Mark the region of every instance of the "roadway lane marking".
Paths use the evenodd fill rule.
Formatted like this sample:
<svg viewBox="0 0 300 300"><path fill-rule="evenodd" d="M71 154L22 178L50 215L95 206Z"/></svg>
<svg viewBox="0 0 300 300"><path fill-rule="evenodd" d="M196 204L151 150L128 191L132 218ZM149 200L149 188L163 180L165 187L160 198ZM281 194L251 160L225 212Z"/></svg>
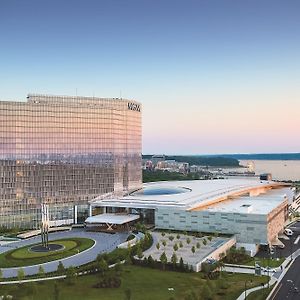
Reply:
<svg viewBox="0 0 300 300"><path fill-rule="evenodd" d="M298 235L298 236L294 242L295 245L297 245L300 239L300 235Z"/></svg>
<svg viewBox="0 0 300 300"><path fill-rule="evenodd" d="M282 286L282 283L280 283L280 284L277 288L271 299L272 300L273 300L278 293Z"/></svg>

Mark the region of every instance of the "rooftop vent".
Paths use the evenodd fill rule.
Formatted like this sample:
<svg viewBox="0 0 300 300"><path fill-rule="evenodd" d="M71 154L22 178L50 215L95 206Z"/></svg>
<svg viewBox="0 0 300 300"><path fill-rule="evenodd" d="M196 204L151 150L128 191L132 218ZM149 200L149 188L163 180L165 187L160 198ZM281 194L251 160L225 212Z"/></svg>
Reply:
<svg viewBox="0 0 300 300"><path fill-rule="evenodd" d="M249 213L253 211L253 209L252 205L248 204L245 204L241 205L241 207L246 209L247 213Z"/></svg>

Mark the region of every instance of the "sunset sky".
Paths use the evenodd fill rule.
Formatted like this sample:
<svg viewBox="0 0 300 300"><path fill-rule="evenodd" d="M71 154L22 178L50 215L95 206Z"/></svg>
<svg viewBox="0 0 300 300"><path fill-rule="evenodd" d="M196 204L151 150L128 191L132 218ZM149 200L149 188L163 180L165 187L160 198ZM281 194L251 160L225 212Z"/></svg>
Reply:
<svg viewBox="0 0 300 300"><path fill-rule="evenodd" d="M300 152L300 1L228 0L160 0L87 0L11 1L0 0L0 100L25 100L27 93L41 93L75 95L105 97L121 97L139 100L143 105L143 153L190 154L281 152Z"/></svg>

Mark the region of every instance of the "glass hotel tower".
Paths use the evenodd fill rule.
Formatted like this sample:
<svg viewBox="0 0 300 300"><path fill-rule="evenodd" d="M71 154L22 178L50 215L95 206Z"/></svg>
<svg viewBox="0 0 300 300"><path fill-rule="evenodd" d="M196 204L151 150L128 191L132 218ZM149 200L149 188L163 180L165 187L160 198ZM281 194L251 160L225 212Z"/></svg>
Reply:
<svg viewBox="0 0 300 300"><path fill-rule="evenodd" d="M88 201L100 195L104 197L119 196L140 188L142 184L141 165L141 105L135 101L115 98L111 99L101 98L40 95L33 95L29 94L26 102L16 102L0 101L0 226L9 227L26 227L35 228L39 227L41 203L48 203L50 208L50 219L53 225L60 225L83 221L88 214Z"/></svg>

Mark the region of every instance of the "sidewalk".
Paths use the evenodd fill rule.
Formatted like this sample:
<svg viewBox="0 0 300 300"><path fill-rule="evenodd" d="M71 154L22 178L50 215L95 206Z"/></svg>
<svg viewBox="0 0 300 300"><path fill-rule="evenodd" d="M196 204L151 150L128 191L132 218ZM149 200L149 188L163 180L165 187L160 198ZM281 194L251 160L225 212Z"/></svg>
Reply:
<svg viewBox="0 0 300 300"><path fill-rule="evenodd" d="M269 281L269 286L271 286L275 284L272 290L266 300L270 299L270 297L275 289L276 289L278 285L287 272L289 268L292 264L295 258L297 258L300 254L300 249L297 249L292 255L293 260L292 258L291 260L291 256L287 257L283 263L281 265L283 270L272 274ZM246 298L251 292L255 291L268 287L268 283L263 286L260 286L249 289L246 290ZM236 299L239 300L244 300L245 298L245 291ZM247 270L246 268L240 268L236 267L238 268L233 268L237 270L236 272L240 271L240 273L248 273L246 272L242 272L242 269ZM254 272L253 268L251 272ZM262 273L264 275L268 275L263 273ZM266 273L268 272L263 272Z"/></svg>

